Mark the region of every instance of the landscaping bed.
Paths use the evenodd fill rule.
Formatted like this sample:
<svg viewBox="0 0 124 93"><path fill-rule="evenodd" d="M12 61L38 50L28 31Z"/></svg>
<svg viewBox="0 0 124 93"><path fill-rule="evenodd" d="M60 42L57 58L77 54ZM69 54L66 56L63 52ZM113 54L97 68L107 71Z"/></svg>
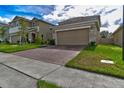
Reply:
<svg viewBox="0 0 124 93"><path fill-rule="evenodd" d="M15 52L22 51L26 50L40 47L40 45L34 44L25 44L21 45L17 44L0 44L0 52L11 53Z"/></svg>
<svg viewBox="0 0 124 93"><path fill-rule="evenodd" d="M78 55L67 63L65 66L79 69L84 70L90 71L93 72L100 73L108 75L115 76L120 78L124 78L124 62L122 60L122 48L119 47L114 45L99 45L95 46L89 46L86 48L80 51L79 55ZM111 60L115 63L113 64L103 63L99 62L102 60Z"/></svg>

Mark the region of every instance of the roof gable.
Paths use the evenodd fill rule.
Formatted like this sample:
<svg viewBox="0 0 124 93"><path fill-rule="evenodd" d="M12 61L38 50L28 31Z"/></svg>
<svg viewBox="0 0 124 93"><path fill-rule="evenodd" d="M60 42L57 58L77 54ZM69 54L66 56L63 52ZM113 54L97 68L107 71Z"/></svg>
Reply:
<svg viewBox="0 0 124 93"><path fill-rule="evenodd" d="M17 16L15 16L11 22L22 19L26 21L29 21L30 23L30 20L23 17Z"/></svg>
<svg viewBox="0 0 124 93"><path fill-rule="evenodd" d="M50 23L37 18L33 18L32 21L35 20L41 22L48 24L52 26L56 26Z"/></svg>
<svg viewBox="0 0 124 93"><path fill-rule="evenodd" d="M116 34L116 33L122 29L123 29L123 25L120 25L113 33L112 35Z"/></svg>
<svg viewBox="0 0 124 93"><path fill-rule="evenodd" d="M94 15L96 16L90 16L80 17L76 17L68 19L59 23L59 25L63 25L75 23L82 22L94 21L97 20L101 26L100 16L98 15Z"/></svg>

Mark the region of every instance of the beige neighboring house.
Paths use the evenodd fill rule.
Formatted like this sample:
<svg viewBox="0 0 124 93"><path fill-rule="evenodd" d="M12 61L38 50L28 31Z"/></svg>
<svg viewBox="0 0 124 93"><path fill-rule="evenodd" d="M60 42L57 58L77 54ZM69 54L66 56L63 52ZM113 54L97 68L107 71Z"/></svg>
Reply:
<svg viewBox="0 0 124 93"><path fill-rule="evenodd" d="M77 17L69 19L59 23L59 25L55 27L54 31L55 29L55 31L53 35L53 36L55 40L56 45L88 45L88 43L93 42L97 42L97 38L99 37L99 33L101 24L100 17L101 16L97 15L95 16L91 16L81 17Z"/></svg>
<svg viewBox="0 0 124 93"><path fill-rule="evenodd" d="M52 38L52 27L55 26L51 24L39 19L35 18L34 18L31 20L18 16L17 16L9 23L11 26L8 31L5 32L7 32L6 36L6 40L10 42L11 43L16 43L21 41L21 35L20 37L18 33L20 30L20 25L19 21L22 20L23 20L24 23L25 21L26 29L25 31L27 32L27 41L31 42L35 42L35 41L36 34L39 34L43 40L53 39Z"/></svg>
<svg viewBox="0 0 124 93"><path fill-rule="evenodd" d="M123 27L122 25L112 34L113 42L113 43L122 47L122 39L123 41L122 37Z"/></svg>

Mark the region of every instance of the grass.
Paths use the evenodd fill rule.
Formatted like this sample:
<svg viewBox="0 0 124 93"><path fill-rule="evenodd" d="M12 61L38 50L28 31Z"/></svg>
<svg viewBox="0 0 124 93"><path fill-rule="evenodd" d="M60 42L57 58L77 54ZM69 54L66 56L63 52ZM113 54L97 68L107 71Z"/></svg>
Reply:
<svg viewBox="0 0 124 93"><path fill-rule="evenodd" d="M55 84L48 82L44 80L38 80L37 85L38 88L61 88L61 87Z"/></svg>
<svg viewBox="0 0 124 93"><path fill-rule="evenodd" d="M22 51L26 50L40 47L40 45L34 44L26 44L22 45L14 44L0 44L0 52L11 53L15 52Z"/></svg>
<svg viewBox="0 0 124 93"><path fill-rule="evenodd" d="M124 78L124 62L122 60L122 48L119 47L114 45L98 45L96 46L88 47L83 50L80 51L79 55L78 55L67 63L65 66L79 69L84 70L85 70L98 73L114 76L121 78ZM110 64L102 63L99 61L103 59L108 59L114 61L114 64Z"/></svg>

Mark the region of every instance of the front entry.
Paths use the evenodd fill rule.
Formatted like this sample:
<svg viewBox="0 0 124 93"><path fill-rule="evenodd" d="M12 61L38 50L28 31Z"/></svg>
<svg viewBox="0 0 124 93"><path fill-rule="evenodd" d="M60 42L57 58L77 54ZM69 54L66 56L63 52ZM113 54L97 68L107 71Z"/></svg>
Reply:
<svg viewBox="0 0 124 93"><path fill-rule="evenodd" d="M34 33L32 33L32 42L34 43L35 42L36 34Z"/></svg>

